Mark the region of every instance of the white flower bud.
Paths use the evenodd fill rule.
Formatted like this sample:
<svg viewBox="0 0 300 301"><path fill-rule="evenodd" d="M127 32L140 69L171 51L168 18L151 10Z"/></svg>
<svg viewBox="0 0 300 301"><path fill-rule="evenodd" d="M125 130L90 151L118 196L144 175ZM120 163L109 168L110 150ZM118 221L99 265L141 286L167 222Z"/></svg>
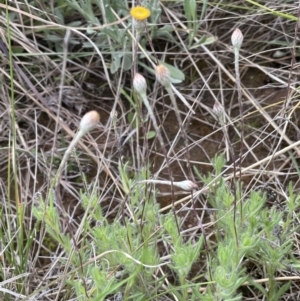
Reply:
<svg viewBox="0 0 300 301"><path fill-rule="evenodd" d="M171 82L169 70L163 65L161 64L155 67L155 73L156 77L160 84L166 87L170 86Z"/></svg>
<svg viewBox="0 0 300 301"><path fill-rule="evenodd" d="M223 122L224 109L222 105L216 100L213 107L213 111L215 114L219 122L222 124Z"/></svg>
<svg viewBox="0 0 300 301"><path fill-rule="evenodd" d="M243 35L240 29L238 28L236 28L232 34L231 39L232 44L234 48L238 48L238 50L241 46L243 41Z"/></svg>
<svg viewBox="0 0 300 301"><path fill-rule="evenodd" d="M224 109L220 102L216 100L213 106L213 111L218 118L221 118L224 114Z"/></svg>
<svg viewBox="0 0 300 301"><path fill-rule="evenodd" d="M146 85L146 80L143 75L139 74L141 73L137 73L134 75L133 82L133 86L137 93L141 94L139 95L146 94L147 84Z"/></svg>
<svg viewBox="0 0 300 301"><path fill-rule="evenodd" d="M189 180L179 181L180 182L172 181L174 182L164 180L160 180L150 179L149 180L145 180L140 182L141 183L151 183L158 184L167 185L171 186L172 185L180 188L187 191L191 191L198 188L198 186L193 182Z"/></svg>
<svg viewBox="0 0 300 301"><path fill-rule="evenodd" d="M178 187L184 190L189 191L194 190L192 189L197 189L198 187L195 183L189 180L183 180L185 181L178 182L174 182L173 184Z"/></svg>
<svg viewBox="0 0 300 301"><path fill-rule="evenodd" d="M97 125L100 119L100 116L98 112L94 111L91 111L87 113L82 117L80 124L80 130L86 133L94 129Z"/></svg>

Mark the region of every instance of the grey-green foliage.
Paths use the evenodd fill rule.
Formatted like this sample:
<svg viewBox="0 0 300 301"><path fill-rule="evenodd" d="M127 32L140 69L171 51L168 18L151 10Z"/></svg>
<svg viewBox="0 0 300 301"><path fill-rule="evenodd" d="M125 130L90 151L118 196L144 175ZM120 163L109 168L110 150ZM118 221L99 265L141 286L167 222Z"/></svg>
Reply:
<svg viewBox="0 0 300 301"><path fill-rule="evenodd" d="M73 273L66 275L66 283L74 289L77 297L81 300L105 300L108 295L118 293L122 287L124 298L128 298L132 293L136 294L142 299L150 297L147 285L153 281L154 266L158 265L160 262L157 250L157 240L160 233L156 231L159 222L158 207L154 200L156 194L143 185L137 184L136 180L147 177L148 171L144 170L137 174L135 179L129 179L126 165L119 168L128 197L124 200L133 214L133 218L126 217L110 222L103 216L97 195L86 192L81 192L82 205L86 212L82 221L81 240L77 247L72 246L72 236L62 233L60 213L54 205L51 197L49 206L41 199L38 206L33 208L33 215L45 224L45 229L64 251L71 270L79 272L81 277L74 280ZM83 279L88 279L88 287L84 284ZM61 259L62 264L66 263L66 259ZM157 285L161 280L157 278Z"/></svg>
<svg viewBox="0 0 300 301"><path fill-rule="evenodd" d="M132 28L132 19L130 18L121 21L119 20L129 15L130 8L127 1L123 0L68 0L55 7L53 12L59 24L62 24L73 27L84 26L86 35L93 40L94 44L98 47L102 54L106 54L110 56L110 60L108 63L111 73L117 72L121 67L125 70L130 70L133 63L132 58L133 47L132 37L129 32ZM143 30L141 33L140 45L145 49L151 40L160 38L167 39L175 44L180 45L173 35L174 27L169 24L161 26L161 16L162 10L159 1L155 0L144 0L141 4L150 10L151 14L148 20L147 30ZM189 44L191 48L196 48L203 44L210 44L214 42L214 38L204 36L200 39L195 39L199 26L199 18L203 18L206 11L206 5L202 5L202 12L200 17L197 16L197 4L195 0L191 1L189 0L184 2L185 13L189 30ZM62 51L61 44L63 40L64 34L53 30L44 29L44 34L47 41L53 43L58 51ZM77 18L66 24L67 17L74 14L74 12L78 12ZM87 49L91 49L94 47L89 41L83 41L82 46ZM70 44L80 44L77 37L71 37Z"/></svg>
<svg viewBox="0 0 300 301"><path fill-rule="evenodd" d="M188 290L187 279L193 265L198 259L200 255L201 249L203 245L203 235L195 242L187 241L189 242L184 241L184 237L182 235L178 235L176 224L172 215L170 213L166 216L165 216L161 222L167 235L164 239L172 248L171 253L171 264L168 266L177 273L178 278L180 285L178 288L174 287L174 293L179 300L188 300Z"/></svg>
<svg viewBox="0 0 300 301"><path fill-rule="evenodd" d="M208 263L211 269L211 274L213 283L207 293L202 299L207 300L242 300L242 296L238 291L242 284L247 280L253 283L265 295L268 300L278 300L289 286L285 285L282 289L274 279L277 271L285 267L292 247L291 232L291 220L287 218L285 222L283 220L283 213L275 207L269 208L266 204L266 199L265 194L261 191L251 191L247 195L236 189L237 196L242 195L242 198L237 197L237 203L235 207L234 190L229 186L225 182L221 175L225 162L223 158L216 157L213 161L215 173L205 177L201 177L210 188L208 198L213 208L217 209L214 217L215 223L215 230L216 244L215 251L211 250L211 262ZM246 273L246 261L257 263L266 272L269 279L269 289L266 290L259 284L253 282L251 276ZM296 208L292 191L290 189L290 198L287 203L288 209L293 210ZM237 242L235 236L235 227L237 230ZM236 210L236 215L234 220L234 210ZM239 187L238 183L234 183L235 186ZM284 233L281 229L287 229Z"/></svg>
<svg viewBox="0 0 300 301"><path fill-rule="evenodd" d="M74 249L70 235L61 231L59 213L53 203L53 198L49 199L48 205L41 199L38 206L33 208L33 213L37 220L44 223L46 230L64 251L67 259L61 259L62 265L68 261L71 272L66 277L65 281L74 291L78 299L87 300L86 293L90 300L105 300L108 295L122 293L126 300L136 299L141 300L151 299L156 294L160 294L159 289L155 292L149 290L149 285L158 288L163 284L164 277L153 279L154 266L161 264L157 247L159 240L170 246L170 261L167 265L177 277L179 285L169 284L170 293L174 294L178 300L243 300L239 289L247 280L269 300L279 300L289 287L289 283L282 285L275 281L276 272L291 266L298 271L300 265L291 253L293 233L298 230L294 215L300 204L300 197L295 195L290 187L288 200L282 211L274 206L270 208L266 205L266 197L262 191L251 191L247 194L237 190L237 195L244 196L237 199L237 207L234 206L235 201L232 189L227 185L222 177L222 172L225 162L223 158L217 157L213 160L215 172L202 178L210 187L207 198L215 209L214 220L214 241L207 240L208 253L203 253L204 239L203 233L193 241L179 235L172 211L165 215L159 214L159 209L155 201L155 191L139 181L149 178L149 168L147 167L130 177L127 164L119 166L120 179L126 195L117 217L110 223L103 215L98 197L95 193L81 192L82 205L86 212L83 218L80 247ZM203 274L196 276L207 278L205 294L198 293L200 284L190 273L192 267L200 257L200 254L207 254L207 266ZM247 272L247 265L251 261L268 279L268 289L256 282ZM87 287L81 279L89 279ZM74 274L79 273L79 278L74 278ZM234 209L236 209L236 217L234 220ZM237 230L237 240L235 234L235 226ZM123 211L127 211L123 218Z"/></svg>

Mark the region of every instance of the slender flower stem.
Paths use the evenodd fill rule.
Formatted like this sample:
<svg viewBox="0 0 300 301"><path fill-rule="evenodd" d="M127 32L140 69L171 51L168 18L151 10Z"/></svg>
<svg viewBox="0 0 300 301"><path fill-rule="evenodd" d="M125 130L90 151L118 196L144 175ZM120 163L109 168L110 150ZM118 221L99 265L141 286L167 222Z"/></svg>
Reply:
<svg viewBox="0 0 300 301"><path fill-rule="evenodd" d="M133 76L136 73L137 65L138 45L142 34L145 30L147 22L147 18L151 15L151 13L149 9L143 6L136 6L131 9L130 13L133 21L133 27L135 35L135 40L133 43L133 56L132 73Z"/></svg>
<svg viewBox="0 0 300 301"><path fill-rule="evenodd" d="M234 47L234 51L235 61L234 60L236 79L236 84L238 95L239 109L240 113L241 127L241 137L240 148L239 161L241 165L242 163L243 148L244 140L244 125L243 110L242 93L240 76L239 65L239 49L238 47ZM241 174L240 177L241 179Z"/></svg>
<svg viewBox="0 0 300 301"><path fill-rule="evenodd" d="M148 111L148 113L152 122L153 126L155 130L159 141L162 148L164 147L164 142L161 134L160 129L157 123L154 113L146 95L147 94L142 94L141 97L143 102L145 106Z"/></svg>
<svg viewBox="0 0 300 301"><path fill-rule="evenodd" d="M195 112L192 107L186 100L182 94L176 89L176 87L171 84L170 86L172 90L172 92L174 92L180 99L189 110L194 114L195 114Z"/></svg>
<svg viewBox="0 0 300 301"><path fill-rule="evenodd" d="M58 169L56 173L56 178L55 176L54 183L55 190L56 192L59 185L62 171L73 149L77 144L82 137L88 132L95 128L100 118L99 114L95 111L90 111L84 115L80 123L80 128L78 132L74 138L73 139L65 153Z"/></svg>
<svg viewBox="0 0 300 301"><path fill-rule="evenodd" d="M148 111L148 113L153 124L153 126L155 130L160 144L162 149L164 150L165 148L163 139L153 111L146 94L146 80L141 74L137 73L134 75L133 85L135 89L139 94L140 95L145 106Z"/></svg>
<svg viewBox="0 0 300 301"><path fill-rule="evenodd" d="M234 49L234 58L235 56L234 63L236 79L236 84L238 95L239 108L240 112L241 128L241 134L240 153L240 164L242 163L243 147L244 141L243 143L244 137L244 126L243 111L242 92L240 76L239 65L240 50L243 40L243 35L240 29L236 28L233 33L231 37L232 44Z"/></svg>
<svg viewBox="0 0 300 301"><path fill-rule="evenodd" d="M243 154L244 134L244 128L243 109L242 96L240 76L239 67L239 53L243 40L243 35L240 29L236 28L233 33L231 37L231 41L234 49L234 55L235 59L234 62L236 78L236 85L238 93L238 98L240 114L241 126L241 139L240 144L239 165L239 192L240 208L240 212L241 222L242 220L242 216L241 189L242 189L241 184L242 184L241 179L242 175L241 174L241 167ZM238 243L236 226L237 196L236 192L236 188L235 186L234 215L234 227L236 238L236 244L238 248Z"/></svg>
<svg viewBox="0 0 300 301"><path fill-rule="evenodd" d="M133 81L133 85L136 91L140 96L141 97L143 102L147 109L151 120L152 120L153 126L157 134L158 139L165 157L171 180L171 181L167 182L169 183L171 187L172 199L172 203L174 203L174 193L172 175L172 171L170 167L168 156L161 133L151 106L148 100L146 92L147 90L147 86L145 78L141 75L141 74L137 73L134 76ZM159 65L156 70L156 73L158 69L160 69L158 73L160 77L160 80L167 83L169 82L169 74L167 69L163 66ZM179 234L180 232L179 225L177 220L175 211L175 207L172 208L178 232Z"/></svg>
<svg viewBox="0 0 300 301"><path fill-rule="evenodd" d="M72 151L79 141L85 134L85 132L81 130L76 134L76 135L70 144L68 148L65 152L62 160L56 173L57 174L56 185L54 186L57 186L58 185L60 181L58 180L60 177L63 169Z"/></svg>
<svg viewBox="0 0 300 301"><path fill-rule="evenodd" d="M189 154L189 147L187 135L185 129L183 125L183 121L182 121L177 103L171 85L165 87L167 91L169 94L172 104L174 108L175 113L179 124L182 137L184 142L186 153L185 152L186 156L187 167L190 172L191 170Z"/></svg>
<svg viewBox="0 0 300 301"><path fill-rule="evenodd" d="M180 127L180 131L185 144L186 156L187 167L190 172L192 178L192 176L193 176L191 171L189 155L189 148L187 136L186 132L184 128L183 124L177 104L173 90L175 91L175 92L184 103L184 104L188 106L191 111L194 112L187 102L186 102L184 98L172 85L171 81L171 77L168 69L162 64L159 65L155 67L155 74L158 81L164 86L168 93L170 98Z"/></svg>
<svg viewBox="0 0 300 301"><path fill-rule="evenodd" d="M153 124L154 129L155 129L163 154L164 154L171 181L169 181L171 186L172 199L172 203L174 203L174 193L172 177L172 171L170 167L168 156L161 133L151 106L148 100L146 92L147 90L147 86L145 78L140 74L136 73L133 80L133 85L136 91L140 96L142 100L148 111L148 113ZM175 212L175 208L174 207L172 208L178 233L179 235L180 233L179 225L178 223Z"/></svg>
<svg viewBox="0 0 300 301"><path fill-rule="evenodd" d="M83 116L80 123L80 129L76 135L73 139L65 153L63 158L57 171L52 185L54 186L54 194L55 200L60 208L63 217L64 217L68 231L71 236L74 243L74 248L77 250L80 262L82 275L83 275L83 263L81 255L79 251L75 237L73 234L68 217L63 205L59 191L59 187L62 171L73 149L84 135L96 127L100 119L100 115L95 111L90 111ZM87 288L86 283L84 278L81 278L84 284L85 293L88 298Z"/></svg>

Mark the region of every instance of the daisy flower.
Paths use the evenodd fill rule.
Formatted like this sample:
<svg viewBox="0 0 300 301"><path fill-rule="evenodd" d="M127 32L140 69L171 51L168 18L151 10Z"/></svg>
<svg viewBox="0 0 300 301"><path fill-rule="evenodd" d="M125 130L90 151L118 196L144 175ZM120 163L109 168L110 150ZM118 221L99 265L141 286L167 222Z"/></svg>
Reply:
<svg viewBox="0 0 300 301"><path fill-rule="evenodd" d="M131 9L130 13L132 17L133 18L138 21L143 21L147 19L150 15L150 10L145 7L141 6L136 6Z"/></svg>

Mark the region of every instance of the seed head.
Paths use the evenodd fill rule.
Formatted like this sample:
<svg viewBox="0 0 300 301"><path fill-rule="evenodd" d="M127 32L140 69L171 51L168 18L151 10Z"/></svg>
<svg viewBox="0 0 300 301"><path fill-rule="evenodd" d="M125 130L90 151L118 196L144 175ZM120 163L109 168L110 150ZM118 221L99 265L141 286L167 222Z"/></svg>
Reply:
<svg viewBox="0 0 300 301"><path fill-rule="evenodd" d="M234 48L236 48L240 49L241 46L243 41L243 35L240 29L238 28L236 28L232 34L231 39L232 44Z"/></svg>
<svg viewBox="0 0 300 301"><path fill-rule="evenodd" d="M100 116L98 112L94 111L91 111L87 113L82 117L80 124L80 130L85 132L86 133L94 129L97 125L100 119Z"/></svg>
<svg viewBox="0 0 300 301"><path fill-rule="evenodd" d="M133 82L133 86L137 93L141 94L139 95L146 94L147 85L146 80L143 75L139 74L141 73L137 73L134 75Z"/></svg>
<svg viewBox="0 0 300 301"><path fill-rule="evenodd" d="M166 87L170 86L171 82L171 80L169 70L163 65L161 64L155 67L155 73L156 77L160 84Z"/></svg>

